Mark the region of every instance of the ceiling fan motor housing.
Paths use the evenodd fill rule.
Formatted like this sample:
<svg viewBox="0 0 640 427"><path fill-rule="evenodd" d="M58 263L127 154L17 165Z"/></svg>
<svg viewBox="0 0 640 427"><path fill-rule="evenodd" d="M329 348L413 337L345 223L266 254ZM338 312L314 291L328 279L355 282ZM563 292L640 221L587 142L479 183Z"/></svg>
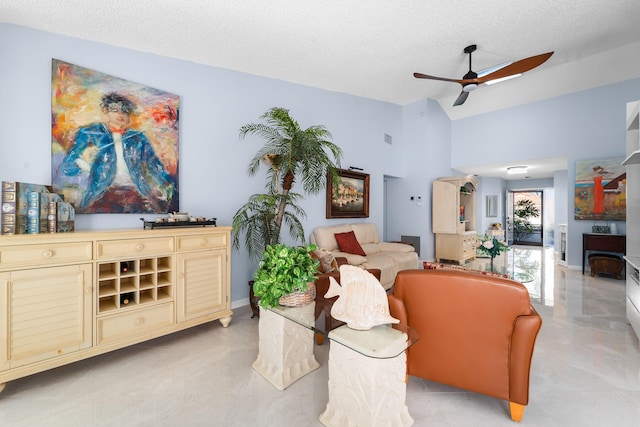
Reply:
<svg viewBox="0 0 640 427"><path fill-rule="evenodd" d="M468 84L464 84L462 90L466 92L469 92L474 90L478 87L478 83L466 83ZM478 77L477 73L476 73L472 71L468 71L463 77L464 80L470 80L475 79Z"/></svg>

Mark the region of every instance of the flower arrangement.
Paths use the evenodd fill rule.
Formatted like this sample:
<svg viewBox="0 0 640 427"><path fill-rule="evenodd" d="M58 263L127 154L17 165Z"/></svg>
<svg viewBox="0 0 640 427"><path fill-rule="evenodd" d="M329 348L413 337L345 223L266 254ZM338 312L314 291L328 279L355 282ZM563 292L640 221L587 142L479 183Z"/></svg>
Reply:
<svg viewBox="0 0 640 427"><path fill-rule="evenodd" d="M492 236L488 236L485 234L481 234L477 236L480 243L478 244L478 250L484 254L489 255L493 259L501 253L510 250L506 243L503 242Z"/></svg>

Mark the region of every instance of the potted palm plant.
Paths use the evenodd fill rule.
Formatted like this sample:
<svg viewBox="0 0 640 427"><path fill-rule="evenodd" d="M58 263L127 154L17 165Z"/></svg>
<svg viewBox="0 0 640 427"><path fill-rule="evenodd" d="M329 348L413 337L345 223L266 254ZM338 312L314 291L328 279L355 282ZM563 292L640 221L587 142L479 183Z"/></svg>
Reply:
<svg viewBox="0 0 640 427"><path fill-rule="evenodd" d="M240 137L244 138L248 135L256 135L265 139L264 145L260 148L251 161L248 168L248 176L254 176L262 164L267 166L267 192L250 196L248 201L238 209L233 218L232 223L234 233L232 243L235 250L240 246L241 233L245 235L244 242L251 258L258 259L267 246L279 244L283 224L288 227L290 235L295 242L305 243L305 235L301 220L306 217L306 213L298 204L303 195L291 191L294 183L299 181L305 194L317 194L325 188L327 174L331 174L337 183L339 179L337 172L343 151L330 140L331 134L324 126L316 125L303 129L290 115L288 109L273 107L261 116L265 123L251 123L240 127Z"/></svg>

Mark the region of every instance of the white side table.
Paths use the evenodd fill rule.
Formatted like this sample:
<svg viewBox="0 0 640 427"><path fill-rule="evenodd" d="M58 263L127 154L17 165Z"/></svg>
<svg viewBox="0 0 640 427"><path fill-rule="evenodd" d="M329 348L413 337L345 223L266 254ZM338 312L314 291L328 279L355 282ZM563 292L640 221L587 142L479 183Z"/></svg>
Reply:
<svg viewBox="0 0 640 427"><path fill-rule="evenodd" d="M325 411L320 417L320 422L326 426L353 426L382 427L411 426L414 422L405 403L406 391L406 349L417 340L416 332L405 326L405 331L396 330L387 325L378 326L366 331L358 331L349 328L345 325L333 330L329 334L330 343L329 362L329 401Z"/></svg>
<svg viewBox="0 0 640 427"><path fill-rule="evenodd" d="M283 390L303 376L320 367L313 354L314 344L314 333L311 327L315 320L315 301L305 306L286 309L280 312L279 308L266 309L260 308L259 333L259 354L252 367L267 379L279 390Z"/></svg>

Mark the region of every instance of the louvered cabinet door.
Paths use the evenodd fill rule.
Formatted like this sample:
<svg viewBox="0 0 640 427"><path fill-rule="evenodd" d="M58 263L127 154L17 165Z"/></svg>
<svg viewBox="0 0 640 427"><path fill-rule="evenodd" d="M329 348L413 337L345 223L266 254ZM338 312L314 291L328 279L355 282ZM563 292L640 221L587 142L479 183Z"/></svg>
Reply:
<svg viewBox="0 0 640 427"><path fill-rule="evenodd" d="M177 313L178 321L186 321L196 318L216 313L222 310L229 309L229 296L227 292L227 286L226 249L214 249L189 253L179 254L177 271L178 283L178 308Z"/></svg>
<svg viewBox="0 0 640 427"><path fill-rule="evenodd" d="M0 345L0 369L13 368L71 353L92 346L92 264L75 265L14 271L0 274L1 288L0 305L2 309L0 327L4 336Z"/></svg>

